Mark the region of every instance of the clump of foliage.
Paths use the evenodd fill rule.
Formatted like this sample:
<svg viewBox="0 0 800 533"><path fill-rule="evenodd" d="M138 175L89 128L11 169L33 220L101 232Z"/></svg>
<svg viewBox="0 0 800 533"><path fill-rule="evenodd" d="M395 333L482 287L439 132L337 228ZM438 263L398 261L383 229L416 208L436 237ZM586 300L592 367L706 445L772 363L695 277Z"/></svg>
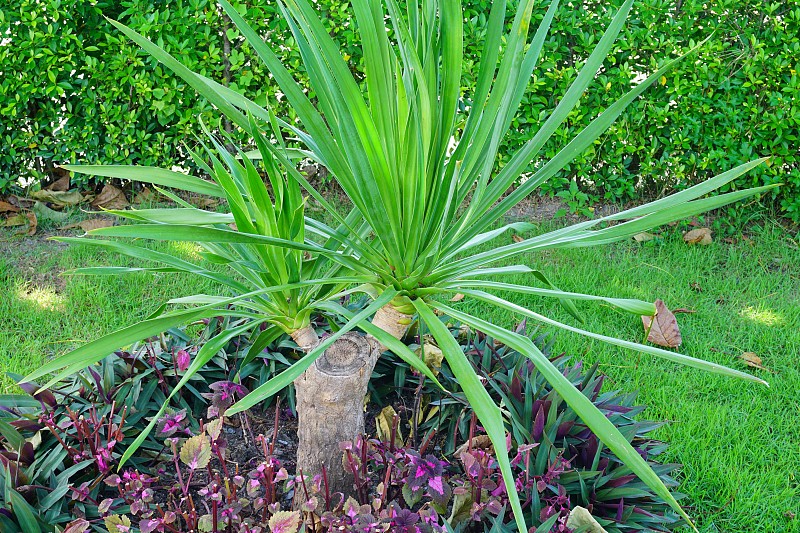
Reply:
<svg viewBox="0 0 800 533"><path fill-rule="evenodd" d="M563 142L588 125L596 110L624 94L638 74L655 67L668 50L685 51L715 32L697 53L698 62L678 65L651 90L647 98L634 102L598 144L580 156L541 188L558 195L580 211L598 201L626 201L638 198L641 190L656 192L694 183L758 156L774 155L773 163L734 183L735 188L784 181L788 184L776 193L782 212L796 221L800 215L798 155L794 149L800 127L793 103L798 94L800 9L779 3L686 0L680 3L659 0L639 4L598 80L599 90L589 93L544 148L544 157L553 157ZM165 5L142 0L106 1L67 6L59 1L8 0L0 20L0 28L8 28L12 46L0 46L0 71L21 74L2 80L3 94L15 95L0 108L0 135L6 148L0 155L0 194L14 190L17 178L52 179L58 175L54 165L80 157L89 162L111 160L129 164L193 167L195 162L180 143L195 131L195 117L212 118L214 110L163 70L140 68L147 56L120 36L112 34L102 15L120 20L146 36L156 31L167 36L161 45L168 51L178 51L188 68L200 69L262 105L271 88L264 86L265 67L249 60L254 51L238 30L211 0ZM508 135L501 142L501 165L540 127L592 51L597 37L619 3L559 13ZM313 5L354 69L363 74L364 62L352 9L344 0L319 0ZM476 84L491 0L466 0L465 7L464 87ZM272 46L291 41L291 31L275 2L235 5ZM276 53L308 89L309 84L298 48L276 45ZM282 99L275 107L277 116L295 116L288 101ZM543 17L546 5L534 6L532 19ZM462 114L472 102L468 94L460 101ZM232 129L237 142L247 142L246 134ZM77 174L72 184L85 187L87 179ZM747 134L747 142L739 142L737 134ZM20 59L19 50L30 51Z"/></svg>
<svg viewBox="0 0 800 533"><path fill-rule="evenodd" d="M505 28L506 2L492 3L476 86L468 89L471 100L465 121L459 115L464 65L463 13L459 2L410 2L403 11L396 2L352 2L364 54L365 79L355 76L311 4L305 0L290 0L280 6L299 50L314 93L314 100L232 4L221 0L222 7L256 52L298 116L294 123L219 83L190 70L162 48L119 22L114 25L218 107L228 120L252 136L273 194L246 153L233 153L209 133L214 148L193 157L215 183L161 169L112 166L69 167L80 172L168 185L227 198L231 215L195 209L173 195L181 209L115 212L140 223L94 230L93 235L201 243L206 259L229 268L227 274L153 253L141 245L92 240L87 242L167 265L155 270L188 272L213 279L234 292L230 299L197 295L171 302L198 306L162 314L88 344L30 374L32 378L58 371L60 377L99 360L107 351L184 322L217 315L251 317L252 321L221 333L203 347L171 393L169 399L231 338L264 324L294 336L310 330L311 315L328 313L346 324L322 340L312 331L307 355L226 410L232 415L276 393L307 370L343 333L359 328L437 383L429 368L398 339L413 320L435 340L492 444L518 529L526 529L522 504L514 487L502 412L437 314L443 313L521 352L591 431L652 490L687 520L674 495L633 445L594 403L561 373L529 338L443 304L443 299L456 293L539 322L704 370L758 382L759 378L706 361L582 330L538 314L496 294L499 290L559 299L578 321L577 300L603 302L636 315L656 315L655 306L642 301L560 291L527 265L525 254L552 248L600 245L626 238L651 227L704 212L772 189L767 186L702 198L764 162L755 159L669 197L605 217L481 251L479 247L510 231L531 228L526 224L501 224L502 216L590 147L646 89L666 75L677 58L658 68L609 106L553 155L521 180L523 174L579 103L613 48L633 3L629 0L620 7L575 79L538 131L501 167L495 168L501 143L522 100L560 3L553 1L535 31L531 31L532 0L518 3L509 32ZM298 172L292 160L305 156L326 167L355 207L344 217ZM301 187L338 223L335 228L305 215ZM372 303L355 315L339 304L339 297L348 292L366 293ZM522 272L542 286L516 285L493 279ZM285 133L300 139L300 151L285 146ZM145 430L123 456L126 460L148 436Z"/></svg>
<svg viewBox="0 0 800 533"><path fill-rule="evenodd" d="M516 487L531 525L540 525L557 513L563 526L571 509L578 505L588 509L607 531L669 531L685 523L665 501L652 491L610 450L600 441L533 366L525 356L482 333L454 326L451 331L459 338L465 354L495 400L503 403ZM444 394L398 362L387 358L378 369L386 378L376 380L383 402L392 402L391 382L415 398L412 407L403 412L409 430L408 443L427 448L432 438L445 456L461 462L473 483L478 479L486 480L486 488L503 495L501 478L496 463L486 451L490 447L485 436L480 436L474 413L445 360L438 367L440 381L449 392ZM678 483L671 477L678 465L658 463L658 457L667 449L665 444L651 438L648 434L660 427L660 423L638 419L645 408L636 404L636 392L601 391L606 377L599 373L596 365L588 368L564 355L549 355L550 341L543 335L533 340L568 380L589 399L621 432L668 487L676 487ZM507 509L508 501L472 493L458 505L466 510L472 505L476 516L486 509ZM495 512L496 519L502 523L510 516ZM474 443L468 456L463 443ZM525 332L524 322L517 327L517 332Z"/></svg>

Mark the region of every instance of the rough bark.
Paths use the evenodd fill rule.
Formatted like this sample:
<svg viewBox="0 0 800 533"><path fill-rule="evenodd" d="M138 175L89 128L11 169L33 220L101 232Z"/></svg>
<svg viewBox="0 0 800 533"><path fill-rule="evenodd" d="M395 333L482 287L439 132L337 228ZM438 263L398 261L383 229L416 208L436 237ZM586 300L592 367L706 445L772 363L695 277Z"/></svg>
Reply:
<svg viewBox="0 0 800 533"><path fill-rule="evenodd" d="M354 440L364 432L364 399L367 394L369 380L378 358L386 348L373 337L350 332L345 334L335 342L299 377L295 380L296 402L298 417L298 443L297 464L298 472L311 477L321 473L324 464L330 492L340 492L349 496L353 491L352 474L345 469L340 443ZM390 305L386 305L376 313L372 323L397 338L402 339L411 321L411 316L399 312ZM308 352L320 342L311 326L292 332L292 337L301 349ZM301 490L295 492L295 508L304 501L304 495Z"/></svg>
<svg viewBox="0 0 800 533"><path fill-rule="evenodd" d="M380 347L373 339L354 333L347 333L328 348L295 382L298 418L298 444L297 461L298 471L308 476L320 474L324 465L330 492L352 493L352 476L344 467L341 442L352 441L364 432L364 402L371 373L380 352ZM295 502L303 501L304 495L297 491Z"/></svg>

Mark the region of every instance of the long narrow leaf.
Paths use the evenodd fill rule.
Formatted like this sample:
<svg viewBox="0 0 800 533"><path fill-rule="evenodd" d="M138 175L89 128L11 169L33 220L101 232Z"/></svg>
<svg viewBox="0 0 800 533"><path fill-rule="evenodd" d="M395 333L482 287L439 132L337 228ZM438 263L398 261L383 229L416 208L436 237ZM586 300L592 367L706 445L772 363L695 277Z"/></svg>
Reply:
<svg viewBox="0 0 800 533"><path fill-rule="evenodd" d="M437 308L454 318L489 335L525 355L533 362L537 369L567 403L602 442L651 489L685 519L693 527L691 520L658 476L613 423L581 392L576 389L572 384L535 345L529 338L506 330L490 323L441 304L434 304Z"/></svg>
<svg viewBox="0 0 800 533"><path fill-rule="evenodd" d="M495 450L497 459L519 531L527 531L519 497L517 493L508 455L506 440L506 433L501 412L487 392L455 338L424 301L417 299L412 301L419 315L434 336L458 382L491 440Z"/></svg>

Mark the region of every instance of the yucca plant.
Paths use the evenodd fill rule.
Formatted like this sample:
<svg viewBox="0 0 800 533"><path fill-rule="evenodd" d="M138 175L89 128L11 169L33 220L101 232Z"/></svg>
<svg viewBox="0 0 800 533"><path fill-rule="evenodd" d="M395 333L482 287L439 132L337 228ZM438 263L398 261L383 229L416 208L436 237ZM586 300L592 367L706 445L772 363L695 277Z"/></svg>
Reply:
<svg viewBox="0 0 800 533"><path fill-rule="evenodd" d="M608 107L550 160L540 161L538 152L571 112L600 69L624 23L634 0L623 3L568 91L529 141L500 170L495 168L497 151L530 79L559 2L552 0L536 32L528 36L534 1L519 1L509 32L504 31L507 2L493 2L475 87L462 91L462 12L459 0L408 0L404 9L394 0L353 0L351 4L363 46L364 80L356 79L308 0L283 0L279 6L292 31L315 96L313 100L227 0L219 3L265 64L274 82L296 111L300 124L279 120L247 98L191 70L140 34L114 21L114 25L207 98L235 124L252 134L269 169L287 172L286 188L298 183L339 223L336 230L306 216L305 227L324 238L322 246L298 229L287 234L283 225L268 228L257 221L266 211L299 224L294 201L272 203L259 187L243 153L239 162L216 147L228 167L221 180L219 163L207 168L217 185L166 170L122 167L69 167L77 172L144 181L227 197L237 229L223 225L231 219L199 210L137 214L119 213L144 223L96 230L92 234L118 237L198 242L215 262L224 262L250 284L219 278L237 294L232 298L210 300L203 296L178 302L202 305L156 317L88 345L40 368L31 378L55 371L71 372L121 345L180 321L220 312L232 303L244 308L253 321L266 321L290 333L309 355L228 410L232 413L252 406L302 374L316 386L298 388L301 439L311 439L321 448L332 446L330 426L346 425L351 419L340 421L335 398L356 405L365 394L365 379L355 380L325 400L319 398L333 382L316 380L325 346L337 348L322 366L341 364L331 375L369 374L380 349L386 347L408 356L398 339L415 318L435 338L496 449L505 480L511 483L503 417L437 313L444 313L499 340L526 355L593 432L650 487L688 520L667 488L622 435L527 338L441 303L444 297L456 292L539 322L708 371L759 382L759 378L703 360L586 331L546 317L491 293L494 289L559 299L577 319L576 300L601 301L638 315L655 315L655 306L641 301L559 291L531 266L516 263L532 251L610 243L659 225L716 208L769 189L765 187L703 197L763 162L752 161L681 192L639 207L479 252L478 248L509 231L531 229L527 223L503 224L503 215L597 140L627 106L679 59L668 62ZM355 207L345 219L294 169L293 157L308 157L327 168ZM337 313L348 325L321 343L304 319L304 311ZM370 294L374 301L355 317L334 300L347 287ZM329 462L297 461L309 474L324 463L333 474L336 451L318 451ZM527 272L539 286L502 283L494 278ZM508 486L519 529L526 532L516 493ZM359 349L358 334L333 342L353 327L371 334ZM278 141L284 133L295 137L302 148L288 151ZM206 276L217 276L198 265L172 266ZM128 253L130 245L103 241L100 245ZM280 129L269 142L261 135L273 125ZM279 275L281 257L296 266ZM147 258L163 262L176 260L148 254ZM298 252L309 252L308 265L299 259Z"/></svg>

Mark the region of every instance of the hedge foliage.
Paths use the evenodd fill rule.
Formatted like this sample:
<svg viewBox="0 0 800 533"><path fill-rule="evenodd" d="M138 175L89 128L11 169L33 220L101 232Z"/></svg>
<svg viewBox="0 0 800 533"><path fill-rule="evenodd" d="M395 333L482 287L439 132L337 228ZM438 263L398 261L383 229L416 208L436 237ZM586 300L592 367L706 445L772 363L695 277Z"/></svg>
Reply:
<svg viewBox="0 0 800 533"><path fill-rule="evenodd" d="M758 156L774 156L768 163L731 187L786 182L774 196L785 215L800 221L800 5L793 2L767 3L753 0L651 0L636 5L626 28L595 84L541 153L540 161L550 157L595 116L658 64L690 49L715 32L697 51L636 101L598 143L547 184L546 191L560 195L578 209L599 200L624 201L691 184ZM4 0L0 13L0 193L52 177L53 164L69 161L189 166L184 146L199 131L198 116L213 127L222 127L209 105L169 72L114 31L103 15L116 18L152 38L195 70L227 83L258 101L276 99L280 114L291 115L248 46L210 0ZM562 5L504 150L505 158L536 131L577 73L620 1L589 0ZM302 80L299 55L273 1L242 1L240 12L253 23ZM347 0L316 0L317 7L354 68L359 69L360 54ZM464 87L472 87L475 73L469 69L479 54L491 0L464 0L467 20ZM538 4L536 16L541 17L546 6ZM465 92L463 106L469 106L469 92Z"/></svg>

